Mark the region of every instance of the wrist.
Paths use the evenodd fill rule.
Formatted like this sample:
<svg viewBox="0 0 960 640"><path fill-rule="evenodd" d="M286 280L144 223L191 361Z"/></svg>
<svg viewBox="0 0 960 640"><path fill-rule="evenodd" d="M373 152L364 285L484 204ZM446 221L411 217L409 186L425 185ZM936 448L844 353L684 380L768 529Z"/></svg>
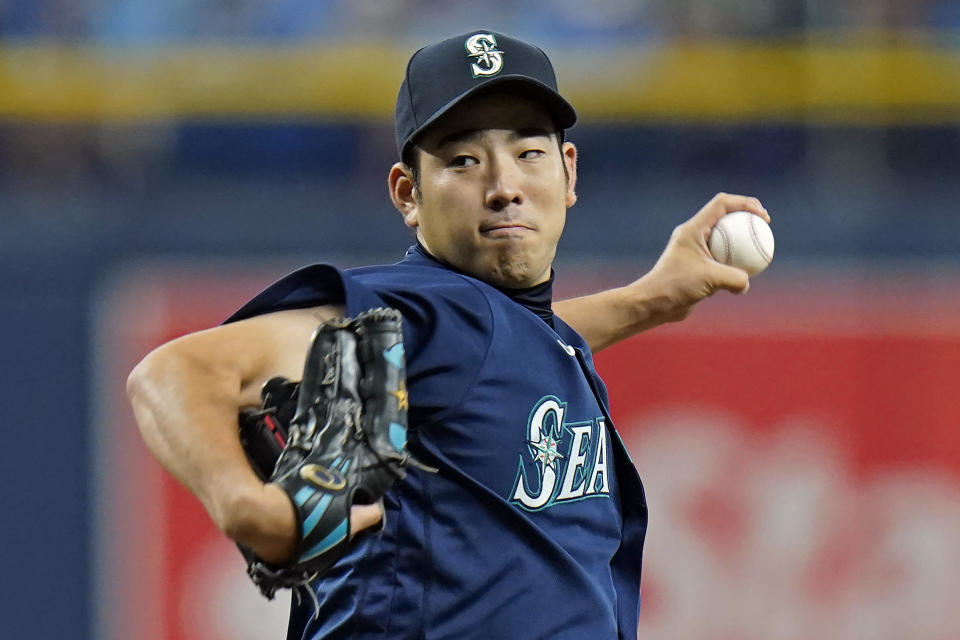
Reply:
<svg viewBox="0 0 960 640"><path fill-rule="evenodd" d="M638 330L643 330L655 327L665 323L680 321L687 317L694 306L682 296L679 288L670 279L654 269L626 287L629 291L627 295L636 311Z"/></svg>
<svg viewBox="0 0 960 640"><path fill-rule="evenodd" d="M257 482L237 490L230 497L217 523L222 532L236 542L251 549L258 557L275 564L284 564L294 552L297 531L296 518L292 504L286 493L277 485L269 483L265 484Z"/></svg>

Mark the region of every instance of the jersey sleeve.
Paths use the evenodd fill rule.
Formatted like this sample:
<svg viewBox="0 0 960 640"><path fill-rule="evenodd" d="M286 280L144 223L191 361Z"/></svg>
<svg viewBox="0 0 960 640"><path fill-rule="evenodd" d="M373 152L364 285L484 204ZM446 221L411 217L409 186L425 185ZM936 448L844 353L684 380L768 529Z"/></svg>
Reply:
<svg viewBox="0 0 960 640"><path fill-rule="evenodd" d="M292 272L271 285L252 299L226 320L225 324L272 312L334 304L343 304L347 309L347 315L355 315L361 311L386 304L373 291L350 282L343 271L329 264L315 264Z"/></svg>

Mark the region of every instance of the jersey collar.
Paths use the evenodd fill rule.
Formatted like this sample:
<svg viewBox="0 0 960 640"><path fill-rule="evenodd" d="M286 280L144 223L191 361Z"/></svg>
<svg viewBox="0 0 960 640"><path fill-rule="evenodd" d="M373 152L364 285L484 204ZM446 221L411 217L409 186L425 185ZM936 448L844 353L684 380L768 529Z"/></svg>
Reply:
<svg viewBox="0 0 960 640"><path fill-rule="evenodd" d="M550 278L545 282L526 288L514 289L490 285L519 304L533 312L552 328L554 328L552 305L552 291L554 279L554 272L551 267ZM428 264L445 268L460 273L464 273L432 256L419 242L407 250L403 263L412 264Z"/></svg>

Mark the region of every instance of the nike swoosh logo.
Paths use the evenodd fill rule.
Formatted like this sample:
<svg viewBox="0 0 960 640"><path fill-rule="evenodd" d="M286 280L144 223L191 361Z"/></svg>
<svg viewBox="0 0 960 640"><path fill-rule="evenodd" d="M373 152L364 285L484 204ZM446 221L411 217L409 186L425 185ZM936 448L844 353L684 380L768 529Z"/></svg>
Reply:
<svg viewBox="0 0 960 640"><path fill-rule="evenodd" d="M571 346L566 344L559 339L557 339L557 343L561 346L568 355L573 356L577 355L575 349Z"/></svg>

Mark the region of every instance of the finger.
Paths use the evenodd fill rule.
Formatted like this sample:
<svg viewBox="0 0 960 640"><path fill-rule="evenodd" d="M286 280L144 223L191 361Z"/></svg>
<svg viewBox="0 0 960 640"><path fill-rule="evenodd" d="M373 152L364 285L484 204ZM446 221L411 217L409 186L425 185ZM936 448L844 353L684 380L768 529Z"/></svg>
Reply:
<svg viewBox="0 0 960 640"><path fill-rule="evenodd" d="M749 276L744 270L717 262L716 262L712 272L713 277L717 287L723 289L739 294L745 294L749 289Z"/></svg>
<svg viewBox="0 0 960 640"><path fill-rule="evenodd" d="M351 506L350 525L350 532L352 536L363 530L374 526L379 523L382 518L382 511L379 504L361 504Z"/></svg>
<svg viewBox="0 0 960 640"><path fill-rule="evenodd" d="M743 209L758 215L769 224L772 220L768 212L759 199L751 197L752 206Z"/></svg>
<svg viewBox="0 0 960 640"><path fill-rule="evenodd" d="M694 217L692 221L699 226L701 224L711 228L726 214L736 211L748 211L759 216L769 223L771 219L767 211L758 198L751 196L725 193L721 192L714 196Z"/></svg>

